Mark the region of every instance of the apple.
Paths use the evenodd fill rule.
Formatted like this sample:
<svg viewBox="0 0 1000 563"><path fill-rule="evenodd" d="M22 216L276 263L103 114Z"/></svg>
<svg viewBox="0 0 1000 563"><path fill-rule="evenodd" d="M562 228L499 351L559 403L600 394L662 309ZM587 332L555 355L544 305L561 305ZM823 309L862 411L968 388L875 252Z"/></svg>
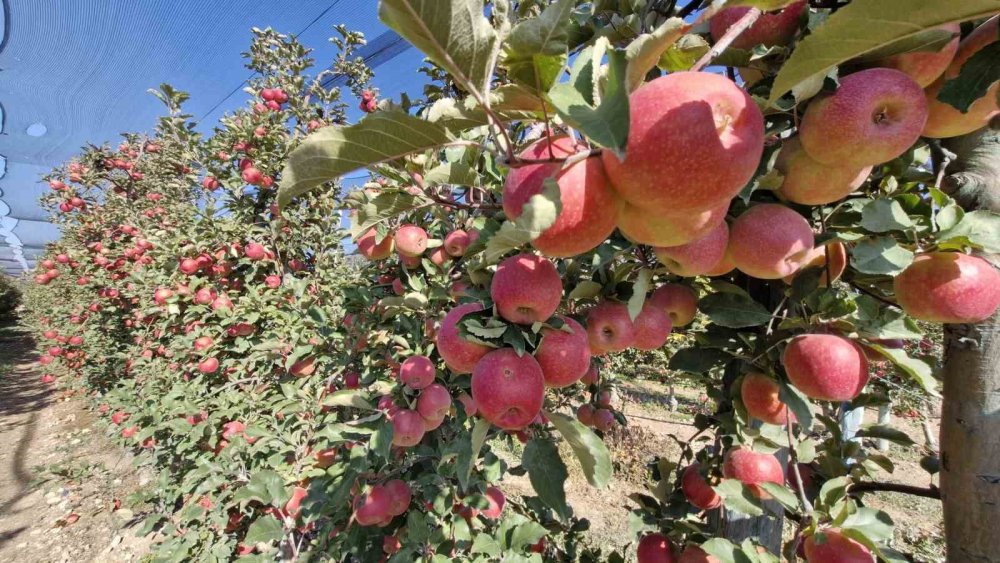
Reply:
<svg viewBox="0 0 1000 563"><path fill-rule="evenodd" d="M388 509L388 513L393 516L398 516L404 513L410 505L412 498L412 491L409 485L405 482L399 479L393 479L386 482L382 485L385 491L388 493L390 501Z"/></svg>
<svg viewBox="0 0 1000 563"><path fill-rule="evenodd" d="M630 126L624 161L607 149L601 154L607 175L617 193L630 204L644 207L651 213L669 212L675 215L690 212L702 212L726 204L749 182L757 168L763 151L764 125L762 113L751 97L732 81L722 75L704 72L674 72L644 84L630 95Z"/></svg>
<svg viewBox="0 0 1000 563"><path fill-rule="evenodd" d="M298 377L307 377L313 374L316 368L315 362L315 358L310 356L299 360L293 363L288 372L293 376Z"/></svg>
<svg viewBox="0 0 1000 563"><path fill-rule="evenodd" d="M741 400L750 416L757 419L770 424L783 425L789 421L789 416L794 421L794 415L790 415L786 405L779 399L780 387L775 380L761 373L748 373L743 379L740 388Z"/></svg>
<svg viewBox="0 0 1000 563"><path fill-rule="evenodd" d="M946 323L978 323L992 316L1000 304L1000 274L992 264L981 258L954 252L932 252L918 255L910 265L894 279L893 284L896 300L906 313L912 317L923 321Z"/></svg>
<svg viewBox="0 0 1000 563"><path fill-rule="evenodd" d="M603 300L589 310L587 318L587 327L588 337L592 354L597 355L602 355L608 352L621 351L633 345L635 338L635 327L629 315L626 304L618 302Z"/></svg>
<svg viewBox="0 0 1000 563"><path fill-rule="evenodd" d="M584 404L579 406L576 412L577 419L583 424L587 426L593 426L594 422L595 408L589 404Z"/></svg>
<svg viewBox="0 0 1000 563"><path fill-rule="evenodd" d="M391 417L393 429L393 434L392 443L397 446L404 447L410 447L419 443L423 437L425 432L423 419L417 411L408 409L401 409Z"/></svg>
<svg viewBox="0 0 1000 563"><path fill-rule="evenodd" d="M805 205L823 205L841 200L864 184L872 170L872 166L855 167L823 164L812 158L804 149L798 137L793 137L784 141L774 165L775 169L783 175L782 183L778 190L778 195L787 201Z"/></svg>
<svg viewBox="0 0 1000 563"><path fill-rule="evenodd" d="M722 498L711 486L701 472L701 465L696 462L685 468L682 474L681 483L681 489L686 499L694 506L702 510L711 510L717 508L722 505Z"/></svg>
<svg viewBox="0 0 1000 563"><path fill-rule="evenodd" d="M534 355L542 370L546 386L554 388L561 388L574 384L585 375L590 366L591 355L587 330L572 318L561 316L559 318L565 324L559 329L544 327L541 331L541 340Z"/></svg>
<svg viewBox="0 0 1000 563"><path fill-rule="evenodd" d="M506 503L505 497L502 491L496 487L491 486L486 489L485 494L489 506L481 511L481 515L485 518L491 520L497 520L501 515Z"/></svg>
<svg viewBox="0 0 1000 563"><path fill-rule="evenodd" d="M459 335L458 323L465 315L483 310L483 306L478 303L467 303L453 308L447 313L442 321L436 337L436 344L438 352L449 369L456 373L470 373L481 358L493 348L464 339Z"/></svg>
<svg viewBox="0 0 1000 563"><path fill-rule="evenodd" d="M769 482L780 484L784 483L784 474L780 463L773 455L755 452L741 445L728 451L725 456L723 466L723 475L727 478L736 479L748 486L752 494L763 499L771 498L769 494L759 487L760 483Z"/></svg>
<svg viewBox="0 0 1000 563"><path fill-rule="evenodd" d="M668 313L660 306L647 300L643 305L639 314L633 322L634 334L632 346L639 350L651 351L661 348L666 342L672 329L672 322Z"/></svg>
<svg viewBox="0 0 1000 563"><path fill-rule="evenodd" d="M219 360L214 357L206 358L199 363L197 367L200 372L205 374L209 374L213 373L217 371L219 367Z"/></svg>
<svg viewBox="0 0 1000 563"><path fill-rule="evenodd" d="M244 250L244 254L249 260L256 261L264 259L267 255L267 249L262 245L256 242L252 242L247 244Z"/></svg>
<svg viewBox="0 0 1000 563"><path fill-rule="evenodd" d="M436 375L436 369L432 361L428 357L420 355L415 355L409 357L403 361L399 369L399 376L404 385L412 389L418 390L426 388L434 382Z"/></svg>
<svg viewBox="0 0 1000 563"><path fill-rule="evenodd" d="M410 224L406 224L398 228L394 236L396 250L398 254L411 258L420 256L426 250L428 242L428 235L424 229L416 225Z"/></svg>
<svg viewBox="0 0 1000 563"><path fill-rule="evenodd" d="M157 288L154 292L154 304L163 306L162 305L166 304L167 299L173 296L173 291L167 288L161 288Z"/></svg>
<svg viewBox="0 0 1000 563"><path fill-rule="evenodd" d="M692 277L705 274L713 269L725 256L729 238L729 228L725 221L720 221L708 234L689 243L677 246L663 247L658 247L654 249L657 258L670 272L683 277Z"/></svg>
<svg viewBox="0 0 1000 563"><path fill-rule="evenodd" d="M599 374L596 366L592 364L588 370L580 381L585 385L594 385L598 383L599 379Z"/></svg>
<svg viewBox="0 0 1000 563"><path fill-rule="evenodd" d="M554 224L532 241L532 245L547 257L570 257L592 250L607 239L614 230L617 210L621 202L610 186L600 159L596 157L588 157L567 166L562 162L528 164L512 167L503 186L503 209L509 219L517 219L530 199L544 190L546 179L552 178L558 185L561 204L561 210ZM535 142L517 156L526 159L564 158L588 148L580 146L571 137L561 136L550 139L546 136Z"/></svg>
<svg viewBox="0 0 1000 563"><path fill-rule="evenodd" d="M367 231L358 238L356 242L358 251L360 254L369 260L374 261L386 259L390 256L394 248L394 235L390 233L380 240L376 229L372 228Z"/></svg>
<svg viewBox="0 0 1000 563"><path fill-rule="evenodd" d="M196 273L200 268L200 264L195 259L189 258L183 258L179 263L179 268L181 272L188 275L192 275Z"/></svg>
<svg viewBox="0 0 1000 563"><path fill-rule="evenodd" d="M819 286L824 287L828 285L828 275L832 275L834 281L838 280L846 269L848 260L846 248L842 242L834 242L815 247L804 255L802 259L802 265L799 271L783 278L785 282L791 284L797 275L806 268L820 267L824 270L820 273ZM830 260L830 265L827 269L827 260L828 256Z"/></svg>
<svg viewBox="0 0 1000 563"><path fill-rule="evenodd" d="M706 236L724 220L729 207L728 201L706 210L691 211L674 214L649 210L640 205L625 204L619 209L617 222L619 229L624 236L634 242L654 246L668 247L685 244Z"/></svg>
<svg viewBox="0 0 1000 563"><path fill-rule="evenodd" d="M677 561L679 563L722 563L717 557L710 555L704 551L701 547L692 545L687 547L681 554Z"/></svg>
<svg viewBox="0 0 1000 563"><path fill-rule="evenodd" d="M791 41L798 29L803 15L807 7L807 3L803 0L790 4L776 13L764 13L731 43L731 48L749 50L758 45L769 47L785 45ZM725 35L726 31L740 20L752 8L748 7L734 7L721 10L709 20L709 29L713 40L717 42Z"/></svg>
<svg viewBox="0 0 1000 563"><path fill-rule="evenodd" d="M519 430L527 427L540 412L544 400L545 386L542 370L537 361L529 354L519 355L511 348L501 348L488 353L481 358L473 370L471 384L472 396L482 416L491 423L505 430Z"/></svg>
<svg viewBox="0 0 1000 563"><path fill-rule="evenodd" d="M697 295L693 289L686 285L671 283L667 283L654 290L647 301L661 308L668 313L674 327L689 325L697 314Z"/></svg>
<svg viewBox="0 0 1000 563"><path fill-rule="evenodd" d="M466 416L471 418L478 413L478 408L472 397L467 392L463 392L458 396L458 400L462 405Z"/></svg>
<svg viewBox="0 0 1000 563"><path fill-rule="evenodd" d="M808 334L795 337L786 347L783 354L782 361L790 382L804 394L813 399L831 401L850 401L860 394L868 381L868 362L862 348L854 342L840 336L828 334Z"/></svg>
<svg viewBox="0 0 1000 563"><path fill-rule="evenodd" d="M759 204L748 209L733 222L730 232L728 253L739 270L750 276L762 279L779 279L792 274L799 270L807 254L814 247L814 237L808 221L798 213L787 207L777 204Z"/></svg>
<svg viewBox="0 0 1000 563"><path fill-rule="evenodd" d="M210 336L204 336L197 338L194 342L193 347L195 351L201 351L205 350L209 348L213 345L214 341Z"/></svg>
<svg viewBox="0 0 1000 563"><path fill-rule="evenodd" d="M896 69L908 75L922 88L926 88L945 72L954 58L958 50L961 30L959 23L948 23L934 29L952 33L954 38L937 51L912 51L890 56L875 62L877 66Z"/></svg>
<svg viewBox="0 0 1000 563"><path fill-rule="evenodd" d="M841 78L838 89L832 94L818 96L812 100L803 115L799 128L800 143L810 157L821 163L855 169L892 160L901 155L913 145L920 136L928 117L928 105L920 86L904 73L897 70L885 68L874 68L856 72Z"/></svg>
<svg viewBox="0 0 1000 563"><path fill-rule="evenodd" d="M963 135L984 127L992 117L1000 113L1000 103L997 98L1000 87L1000 81L996 81L991 84L984 95L973 102L965 114L949 104L937 99L940 89L947 81L955 78L959 73L963 65L977 52L998 39L998 23L1000 16L995 16L974 30L961 41L955 56L946 70L926 91L926 98L929 108L928 118L922 134L927 137L936 138L945 138Z"/></svg>
<svg viewBox="0 0 1000 563"><path fill-rule="evenodd" d="M251 185L257 185L261 184L264 178L263 172L254 166L249 166L242 170L241 176L244 182Z"/></svg>
<svg viewBox="0 0 1000 563"><path fill-rule="evenodd" d="M471 243L471 239L468 233L460 228L447 234L444 240L443 248L451 257L462 257Z"/></svg>
<svg viewBox="0 0 1000 563"><path fill-rule="evenodd" d="M291 496L284 507L284 511L287 516L293 519L297 519L301 510L301 502L308 496L308 489L300 486L295 486Z"/></svg>
<svg viewBox="0 0 1000 563"><path fill-rule="evenodd" d="M381 486L375 486L366 494L355 497L353 501L354 517L358 524L365 526L370 526L378 524L390 517L390 509L393 499L391 493Z"/></svg>
<svg viewBox="0 0 1000 563"><path fill-rule="evenodd" d="M402 544L398 537L392 535L388 535L383 538L383 552L388 555L392 555L398 552L401 548Z"/></svg>
<svg viewBox="0 0 1000 563"><path fill-rule="evenodd" d="M452 397L446 388L439 384L430 384L422 390L416 402L416 409L424 419L433 420L439 420L444 418L450 410L452 402Z"/></svg>
<svg viewBox="0 0 1000 563"><path fill-rule="evenodd" d="M657 533L653 533L644 536L639 542L637 548L637 557L638 563L673 563L675 559L673 546L667 537L662 534Z"/></svg>
<svg viewBox="0 0 1000 563"><path fill-rule="evenodd" d="M264 282L267 287L271 289L275 289L281 286L282 280L281 276L274 275L270 275L265 278Z"/></svg>
<svg viewBox="0 0 1000 563"><path fill-rule="evenodd" d="M541 256L523 253L505 259L499 264L491 282L490 293L500 316L509 321L520 324L529 324L546 321L554 314L559 305L562 295L562 281L558 272L552 262Z"/></svg>
<svg viewBox="0 0 1000 563"><path fill-rule="evenodd" d="M618 422L615 417L613 411L605 408L599 408L595 410L593 417L593 425L599 430L603 432L609 432L617 426Z"/></svg>
<svg viewBox="0 0 1000 563"><path fill-rule="evenodd" d="M843 534L839 530L826 528L806 537L804 543L805 558L808 563L875 563L875 558L867 547L859 542Z"/></svg>

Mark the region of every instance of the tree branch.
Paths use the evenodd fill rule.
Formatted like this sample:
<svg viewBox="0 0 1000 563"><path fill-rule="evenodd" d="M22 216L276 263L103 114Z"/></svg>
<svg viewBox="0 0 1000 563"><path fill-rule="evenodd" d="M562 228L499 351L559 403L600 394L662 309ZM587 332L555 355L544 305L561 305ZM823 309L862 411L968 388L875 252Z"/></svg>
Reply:
<svg viewBox="0 0 1000 563"><path fill-rule="evenodd" d="M935 486L927 487L927 488L894 483L878 482L865 482L853 484L848 488L848 492L852 493L875 492L897 492L926 498L941 499L940 489Z"/></svg>
<svg viewBox="0 0 1000 563"><path fill-rule="evenodd" d="M756 8L751 8L743 17L730 27L719 41L716 42L707 53L700 58L691 69L691 71L697 71L708 65L711 61L727 48L747 29L760 18L762 14L761 10Z"/></svg>

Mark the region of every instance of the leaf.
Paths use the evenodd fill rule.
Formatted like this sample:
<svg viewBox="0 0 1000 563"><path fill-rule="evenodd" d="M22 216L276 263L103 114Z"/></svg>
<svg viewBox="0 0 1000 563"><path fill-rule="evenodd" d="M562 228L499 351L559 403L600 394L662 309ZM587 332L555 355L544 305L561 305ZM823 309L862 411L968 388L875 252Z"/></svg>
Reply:
<svg viewBox="0 0 1000 563"><path fill-rule="evenodd" d="M936 397L941 397L937 390L938 385L932 374L932 369L927 363L911 357L902 349L889 348L876 344L869 343L866 345L884 356L890 359L891 362L917 382L929 395Z"/></svg>
<svg viewBox="0 0 1000 563"><path fill-rule="evenodd" d="M270 470L261 470L251 475L249 483L237 491L234 496L234 500L244 503L252 500L256 500L266 505L274 504L274 501L283 499L285 495L285 484L283 479L277 472Z"/></svg>
<svg viewBox="0 0 1000 563"><path fill-rule="evenodd" d="M846 520L840 525L841 529L855 529L860 531L870 538L876 541L886 541L892 539L893 535L893 521L889 515L881 511L872 508L864 507L858 507L855 512L848 516Z"/></svg>
<svg viewBox="0 0 1000 563"><path fill-rule="evenodd" d="M497 232L492 235L486 243L481 259L487 264L496 263L504 254L525 244L538 237L547 229L554 224L562 208L559 187L555 180L547 177L544 182L544 188L542 192L531 197L522 209L521 215L514 221L505 221Z"/></svg>
<svg viewBox="0 0 1000 563"><path fill-rule="evenodd" d="M989 211L978 210L965 213L959 223L952 228L936 235L937 241L946 241L953 238L964 237L970 242L990 253L1000 253L1000 215Z"/></svg>
<svg viewBox="0 0 1000 563"><path fill-rule="evenodd" d="M658 63L659 67L670 72L686 71L693 67L696 62L710 50L710 44L699 34L688 34L683 36L672 45L662 54Z"/></svg>
<svg viewBox="0 0 1000 563"><path fill-rule="evenodd" d="M424 53L439 66L446 70L460 86L477 96L484 96L488 90L499 48L499 37L484 14L484 0L380 0L378 9L379 19Z"/></svg>
<svg viewBox="0 0 1000 563"><path fill-rule="evenodd" d="M738 480L734 479L723 479L718 486L712 487L724 500L726 508L742 513L749 516L763 516L764 510L758 498L754 496L748 487Z"/></svg>
<svg viewBox="0 0 1000 563"><path fill-rule="evenodd" d="M568 295L568 299L571 300L587 299L595 297L599 294L602 288L601 284L591 280L581 280Z"/></svg>
<svg viewBox="0 0 1000 563"><path fill-rule="evenodd" d="M642 310L653 274L651 270L644 268L640 270L632 289L632 294L628 300L627 307L630 319L634 322Z"/></svg>
<svg viewBox="0 0 1000 563"><path fill-rule="evenodd" d="M716 537L710 539L701 545L701 549L708 554L718 559L719 563L755 563L743 551L740 546L734 544L725 538Z"/></svg>
<svg viewBox="0 0 1000 563"><path fill-rule="evenodd" d="M731 328L742 328L763 325L771 319L771 314L760 304L747 295L736 293L723 292L710 294L699 300L698 309L709 317L712 322L721 326Z"/></svg>
<svg viewBox="0 0 1000 563"><path fill-rule="evenodd" d="M451 140L450 134L440 125L396 111L381 111L370 114L358 123L347 127L329 126L312 133L296 148L289 154L288 160L282 172L278 195L278 203L283 206L293 198L349 172L417 152L442 146Z"/></svg>
<svg viewBox="0 0 1000 563"><path fill-rule="evenodd" d="M727 360L731 358L729 354L722 350L715 348L705 348L698 346L678 350L671 357L668 364L668 369L697 374L705 373L712 369L721 365Z"/></svg>
<svg viewBox="0 0 1000 563"><path fill-rule="evenodd" d="M642 84L647 73L655 67L666 55L666 51L673 46L690 26L680 18L675 17L668 19L650 33L641 34L627 46L626 51L627 66L626 71L626 81L629 92L633 91Z"/></svg>
<svg viewBox="0 0 1000 563"><path fill-rule="evenodd" d="M913 223L897 200L879 199L866 204L862 210L861 226L871 232L881 233L896 230L904 230L913 227Z"/></svg>
<svg viewBox="0 0 1000 563"><path fill-rule="evenodd" d="M900 54L920 52L938 52L955 37L954 33L945 29L933 28L921 31L916 34L880 47L856 58L856 62L865 63L876 63L888 57Z"/></svg>
<svg viewBox="0 0 1000 563"><path fill-rule="evenodd" d="M467 459L460 454L457 461L457 471L460 484L464 490L467 486L471 473L485 440L491 423L482 418L478 418L472 431L469 436L470 446L468 450L469 456Z"/></svg>
<svg viewBox="0 0 1000 563"><path fill-rule="evenodd" d="M813 406L809 400L797 389L782 381L779 384L779 398L789 409L794 414L799 425L808 432L812 428L813 420Z"/></svg>
<svg viewBox="0 0 1000 563"><path fill-rule="evenodd" d="M775 78L768 102L770 106L796 85L817 74L824 74L835 66L894 42L902 40L946 23L988 17L1000 10L1000 0L967 0L960 2L941 2L937 0L855 0L833 13L826 21L798 44Z"/></svg>
<svg viewBox="0 0 1000 563"><path fill-rule="evenodd" d="M369 397L366 391L359 389L342 389L326 396L322 401L322 406L339 406L350 407L369 410L373 410L372 405L368 402Z"/></svg>
<svg viewBox="0 0 1000 563"><path fill-rule="evenodd" d="M369 444L369 449L388 461L393 438L393 424L388 420L384 420L378 428L372 435Z"/></svg>
<svg viewBox="0 0 1000 563"><path fill-rule="evenodd" d="M513 531L510 543L510 550L515 551L520 551L527 547L535 544L549 532L545 527L538 523L533 521L527 521L517 526Z"/></svg>
<svg viewBox="0 0 1000 563"><path fill-rule="evenodd" d="M484 532L477 535L472 544L470 551L472 554L481 553L497 557L501 554L501 547L493 537L488 533Z"/></svg>
<svg viewBox="0 0 1000 563"><path fill-rule="evenodd" d="M867 274L882 274L891 275L901 273L913 260L914 256L912 252L902 247L891 237L880 236L865 239L857 243L851 252L851 266L858 271Z"/></svg>
<svg viewBox="0 0 1000 563"><path fill-rule="evenodd" d="M426 173L423 178L426 185L449 184L467 186L477 186L481 184L480 178L474 169L467 164L463 163L445 163L435 167Z"/></svg>
<svg viewBox="0 0 1000 563"><path fill-rule="evenodd" d="M574 0L560 0L547 6L538 17L522 21L513 28L505 45L505 57L504 62L508 69L508 73L513 80L540 92L547 92L557 80L565 64L568 50L568 32L570 21L570 14L575 4Z"/></svg>
<svg viewBox="0 0 1000 563"><path fill-rule="evenodd" d="M768 493L780 504L786 509L794 513L800 509L799 501L796 495L793 491L781 484L770 482L763 482L758 485Z"/></svg>
<svg viewBox="0 0 1000 563"><path fill-rule="evenodd" d="M607 49L608 39L601 37L595 45L586 49L578 55L573 66L569 82L556 84L548 94L549 100L566 123L584 133L589 140L602 147L612 150L619 158L623 157L628 138L629 124L629 105L628 92L625 84L626 60L624 51ZM608 71L601 96L596 96L594 91L600 83L601 61L605 53L608 63Z"/></svg>
<svg viewBox="0 0 1000 563"><path fill-rule="evenodd" d="M871 424L869 425L864 425L857 431L856 436L883 439L905 446L911 446L916 443L905 433L888 425Z"/></svg>
<svg viewBox="0 0 1000 563"><path fill-rule="evenodd" d="M569 519L569 508L566 503L564 484L568 476L567 468L560 457L556 445L551 441L538 438L534 438L525 446L522 458L522 464L528 472L529 479L535 492L544 503L555 511L558 516L564 520Z"/></svg>
<svg viewBox="0 0 1000 563"><path fill-rule="evenodd" d="M602 489L608 484L612 474L612 466L610 454L605 443L591 430L575 419L564 414L556 412L545 412L548 418L571 447L579 461L584 474L590 484L594 487Z"/></svg>
<svg viewBox="0 0 1000 563"><path fill-rule="evenodd" d="M949 104L963 113L967 113L970 106L977 100L986 95L991 85L1000 79L1000 41L995 40L979 50L963 64L958 75L943 84L937 96L938 100Z"/></svg>
<svg viewBox="0 0 1000 563"><path fill-rule="evenodd" d="M262 517L255 520L249 527L243 542L248 545L253 545L259 543L263 543L268 544L281 539L284 535L284 531L282 523L278 518Z"/></svg>

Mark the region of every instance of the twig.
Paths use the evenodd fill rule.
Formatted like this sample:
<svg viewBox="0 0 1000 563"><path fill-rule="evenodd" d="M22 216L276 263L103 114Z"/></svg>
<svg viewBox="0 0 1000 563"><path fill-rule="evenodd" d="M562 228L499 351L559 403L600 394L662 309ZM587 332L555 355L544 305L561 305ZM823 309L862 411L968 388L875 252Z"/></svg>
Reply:
<svg viewBox="0 0 1000 563"><path fill-rule="evenodd" d="M805 512L808 518L812 518L813 508L805 493L804 486L800 471L796 453L793 444L792 425L790 420L786 418L786 431L788 440L789 454L791 461L790 465L795 478L796 489Z"/></svg>
<svg viewBox="0 0 1000 563"><path fill-rule="evenodd" d="M885 304L894 308L901 310L901 307L897 304L883 297L878 295L870 290L859 285L853 281L848 281L849 285L868 295Z"/></svg>
<svg viewBox="0 0 1000 563"><path fill-rule="evenodd" d="M587 158L600 156L602 149L590 149L589 151L585 151L586 157L578 157L577 155L582 154L584 151L565 157L542 158L538 159L530 158L516 157L508 163L511 168L516 168L522 166L534 164L557 163L562 163L574 158Z"/></svg>
<svg viewBox="0 0 1000 563"><path fill-rule="evenodd" d="M941 493L939 488L935 486L925 487L927 488L894 483L876 482L864 482L850 485L847 491L851 493L870 492L897 492L926 498L941 499Z"/></svg>
<svg viewBox="0 0 1000 563"><path fill-rule="evenodd" d="M724 50L729 47L732 42L755 22L762 14L761 10L756 8L751 8L745 15L728 29L723 36L713 45L709 51L699 59L691 69L693 71L697 71L701 69L709 63Z"/></svg>

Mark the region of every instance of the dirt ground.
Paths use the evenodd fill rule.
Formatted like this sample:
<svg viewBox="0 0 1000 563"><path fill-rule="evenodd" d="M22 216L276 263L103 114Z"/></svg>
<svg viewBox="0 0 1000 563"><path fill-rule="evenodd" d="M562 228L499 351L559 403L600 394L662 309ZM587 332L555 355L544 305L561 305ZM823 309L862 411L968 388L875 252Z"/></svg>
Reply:
<svg viewBox="0 0 1000 563"><path fill-rule="evenodd" d="M130 457L105 439L80 400L62 397L55 387L41 382L31 341L13 327L3 325L0 329L0 561L26 563L91 561L105 563L136 561L147 551L148 540L134 536L140 520L127 507L126 497L138 488L140 479L132 468ZM121 507L116 510L116 499Z"/></svg>

